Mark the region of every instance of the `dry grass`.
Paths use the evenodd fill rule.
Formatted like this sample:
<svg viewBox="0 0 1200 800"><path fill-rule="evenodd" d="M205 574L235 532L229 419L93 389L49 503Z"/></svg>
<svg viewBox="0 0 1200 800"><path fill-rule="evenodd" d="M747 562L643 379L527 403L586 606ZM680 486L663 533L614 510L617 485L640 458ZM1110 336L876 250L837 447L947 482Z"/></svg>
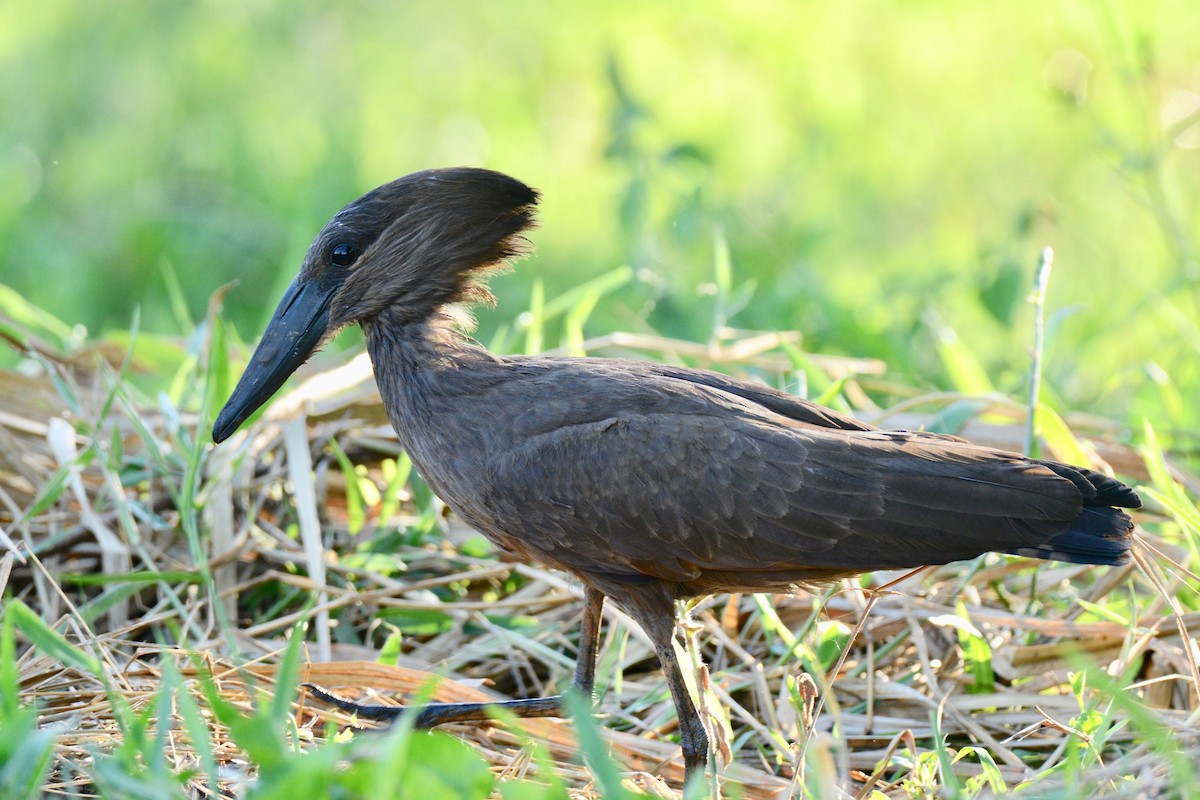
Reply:
<svg viewBox="0 0 1200 800"><path fill-rule="evenodd" d="M340 369L315 373L225 446L194 444L199 419L139 399L108 369L44 355L42 376L0 375L0 564L0 592L22 600L102 664L107 682L43 649L28 647L17 660L21 699L37 702L40 726L55 733L54 763L41 790L51 795L89 792L95 754L117 748L125 735L113 710L114 698L136 711L153 708L169 664L205 708L200 678L210 674L222 697L249 713L256 700L249 683L271 689L276 661L294 624L310 619L301 678L383 703L418 692L432 674L443 676L434 696L446 700L548 694L570 683L582 592L568 577L493 553L403 474L405 462L379 405L364 356ZM1000 791L978 775L1047 796L1181 796L1179 766L1163 749L1200 764L1195 629L1196 565L1176 526L1150 511L1142 515L1147 543L1176 562L1154 555L1153 579L1139 568L1101 569L991 557L905 576L877 573L861 585L846 583L827 596L714 596L690 608L689 635L708 667L700 683L724 764L723 780L746 797L899 797ZM620 610L608 605L600 658L598 708L609 747L640 792L673 797L682 777L673 709L649 642ZM544 777L529 741L540 742L575 796L597 796L567 721L533 720L520 725L448 726L504 777ZM226 792L235 794L254 768L221 723L206 715ZM327 719L344 726L352 720L300 697L292 709L298 740L308 748L324 738ZM1149 481L1142 456L1083 423L1106 458L1126 474ZM996 414L1014 414L1001 403L988 424L973 422L966 435L1019 449L1020 420L995 425ZM195 769L202 762L189 738L175 728L165 738L173 770ZM822 366L849 377L847 396L868 400L854 379L878 365L827 358ZM737 349L737 359L771 364L776 340ZM617 337L597 345L670 350L671 343ZM381 648L400 628L406 631L390 665L377 662ZM201 771L191 781L193 797L214 796ZM194 507L184 505L190 464L197 466ZM906 403L905 428L927 420ZM1176 477L1194 489L1195 479L1176 468ZM866 407L890 424L898 417ZM388 484L400 490L389 509Z"/></svg>

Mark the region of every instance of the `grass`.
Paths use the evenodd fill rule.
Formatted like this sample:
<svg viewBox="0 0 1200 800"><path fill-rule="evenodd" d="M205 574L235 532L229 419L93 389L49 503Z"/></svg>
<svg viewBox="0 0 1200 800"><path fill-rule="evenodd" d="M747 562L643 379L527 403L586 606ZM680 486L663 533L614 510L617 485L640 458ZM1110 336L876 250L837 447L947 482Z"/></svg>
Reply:
<svg viewBox="0 0 1200 800"><path fill-rule="evenodd" d="M240 797L280 797L300 791L349 797L423 793L443 797L661 796L682 779L670 700L647 642L618 609L608 608L598 673L600 728L574 703L571 718L368 735L339 732L354 720L306 701L296 684L310 680L353 694L461 699L549 693L570 684L581 590L561 575L507 560L443 510L400 451L363 369L311 367L304 383L280 397L235 440L214 450L206 431L234 370L215 310L205 340L155 342L155 352L177 347L173 396L143 397L129 376L139 369L139 336L111 364L47 348L26 353L41 370L32 380L7 372L18 401L2 420L6 440L3 530L13 543L0 558L0 587L5 595L0 650L0 780L6 796L182 797L213 790ZM1190 631L1200 620L1196 479L1168 456L1148 423L1135 449L1093 419L1083 426L1038 404L1040 443L1051 455L1090 459L1098 449L1143 483L1148 568L1097 569L991 556L922 573L877 592L893 575L869 575L822 595L714 597L692 605L688 630L717 752L735 762L722 770L725 797L964 797L1010 793L1053 798L1194 795L1198 683ZM1022 405L957 392L911 397L891 409L869 405L875 376L859 361L803 352L785 338L732 333L699 349L706 360L735 371L758 362L794 365L825 400L889 422L936 423L1019 449L1025 435ZM655 357L688 361L698 352L691 343L627 335L588 341L581 331L589 311L628 276L616 272L573 295L574 305L535 303L508 340L525 349L545 335L548 313L574 319L560 343L570 351L651 347ZM312 497L319 516L307 521L292 498ZM307 426L287 421L298 407L306 409Z"/></svg>

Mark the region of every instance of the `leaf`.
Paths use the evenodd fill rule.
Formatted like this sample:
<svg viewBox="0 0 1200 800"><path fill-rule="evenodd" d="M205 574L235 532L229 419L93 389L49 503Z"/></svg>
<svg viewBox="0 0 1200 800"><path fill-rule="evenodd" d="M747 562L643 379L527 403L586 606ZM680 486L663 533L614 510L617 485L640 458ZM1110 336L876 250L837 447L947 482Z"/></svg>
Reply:
<svg viewBox="0 0 1200 800"><path fill-rule="evenodd" d="M385 459L380 465L387 483L381 499L381 505L378 519L380 524L387 524L395 514L401 501L401 494L407 485L412 469L412 463L407 453L402 453L395 459Z"/></svg>
<svg viewBox="0 0 1200 800"><path fill-rule="evenodd" d="M820 621L817 626L818 641L815 656L826 673L835 666L842 652L849 643L851 630L846 624L836 621Z"/></svg>
<svg viewBox="0 0 1200 800"><path fill-rule="evenodd" d="M631 266L621 266L604 273L561 293L545 304L543 312L545 320L553 319L568 312L580 303L583 298L608 294L625 285L633 278L634 272Z"/></svg>
<svg viewBox="0 0 1200 800"><path fill-rule="evenodd" d="M953 402L939 411L924 427L927 432L956 435L961 432L964 426L978 415L986 404L974 399L965 399Z"/></svg>
<svg viewBox="0 0 1200 800"><path fill-rule="evenodd" d="M464 741L444 733L435 731L412 736L409 754L409 768L402 777L398 796L417 798L484 798L491 794L495 781L487 762Z"/></svg>
<svg viewBox="0 0 1200 800"><path fill-rule="evenodd" d="M1073 433L1060 416L1047 405L1039 403L1035 414L1035 431L1042 438L1057 460L1070 464L1085 466L1092 463L1092 458L1083 448Z"/></svg>
<svg viewBox="0 0 1200 800"><path fill-rule="evenodd" d="M1025 288L1025 276L1020 267L1013 261L1007 260L1002 263L992 280L979 288L979 299L986 310L999 322L1007 326L1011 326Z"/></svg>
<svg viewBox="0 0 1200 800"><path fill-rule="evenodd" d="M62 351L67 351L79 345L79 336L74 328L38 306L31 303L20 293L6 285L0 283L0 312L19 324L32 329L37 333L53 338L55 346Z"/></svg>
<svg viewBox="0 0 1200 800"><path fill-rule="evenodd" d="M359 484L360 477L357 473L353 464L335 439L330 439L329 446L338 463L345 481L345 498L348 517L347 524L348 531L352 535L359 533L365 524L366 518L366 502L361 488Z"/></svg>
<svg viewBox="0 0 1200 800"><path fill-rule="evenodd" d="M407 635L417 637L435 636L453 629L456 619L449 613L432 609L385 608L379 611L376 616L379 620L385 620Z"/></svg>
<svg viewBox="0 0 1200 800"><path fill-rule="evenodd" d="M981 776L976 776L987 784L991 791L997 794L1008 794L1008 787L999 768L990 752L983 748L968 745L961 748L953 759L954 764L968 755L976 757L982 770Z"/></svg>
<svg viewBox="0 0 1200 800"><path fill-rule="evenodd" d="M940 358L951 385L957 391L971 395L985 395L994 393L995 389L986 371L973 352L963 343L954 329L940 320L933 313L927 316L928 325L934 333Z"/></svg>

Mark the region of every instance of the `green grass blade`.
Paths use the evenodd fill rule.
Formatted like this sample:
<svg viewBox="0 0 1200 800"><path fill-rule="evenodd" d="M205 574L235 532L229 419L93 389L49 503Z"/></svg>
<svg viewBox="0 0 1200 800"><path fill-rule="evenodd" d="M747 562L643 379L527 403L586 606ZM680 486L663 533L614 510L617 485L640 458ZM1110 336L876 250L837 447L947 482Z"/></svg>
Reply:
<svg viewBox="0 0 1200 800"><path fill-rule="evenodd" d="M76 646L71 644L60 634L48 625L20 599L13 598L6 601L4 615L6 620L11 619L16 628L20 630L34 647L44 654L69 667L74 667L94 676L103 678L103 671L99 661Z"/></svg>
<svg viewBox="0 0 1200 800"><path fill-rule="evenodd" d="M526 331L525 353L529 356L543 351L545 312L545 293L544 284L540 278L535 278L531 285L529 308L521 316L519 322Z"/></svg>
<svg viewBox="0 0 1200 800"><path fill-rule="evenodd" d="M976 355L960 338L956 330L931 313L927 318L927 322L935 337L937 349L944 370L954 390L969 395L986 395L994 393L995 389L986 371Z"/></svg>
<svg viewBox="0 0 1200 800"><path fill-rule="evenodd" d="M366 506L359 482L360 478L353 464L335 439L331 439L329 444L345 480L345 498L348 517L347 524L348 530L351 535L359 533L365 524L366 518Z"/></svg>
<svg viewBox="0 0 1200 800"><path fill-rule="evenodd" d="M220 777L208 725L194 697L182 680L174 664L169 660L164 662L163 668L164 676L173 675L178 688L176 699L176 707L185 732L194 750L211 787L218 787Z"/></svg>
<svg viewBox="0 0 1200 800"><path fill-rule="evenodd" d="M592 702L570 687L563 695L564 706L573 720L581 756L595 777L601 796L610 800L625 800L632 795L622 784L620 769L610 754L593 716Z"/></svg>

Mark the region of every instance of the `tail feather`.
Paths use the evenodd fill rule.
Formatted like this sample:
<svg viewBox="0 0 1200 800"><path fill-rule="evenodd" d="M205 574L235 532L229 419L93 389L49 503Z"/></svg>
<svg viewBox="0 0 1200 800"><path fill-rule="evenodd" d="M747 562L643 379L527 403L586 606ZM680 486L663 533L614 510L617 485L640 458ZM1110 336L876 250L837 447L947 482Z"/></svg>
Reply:
<svg viewBox="0 0 1200 800"><path fill-rule="evenodd" d="M1132 541L1133 522L1126 513L1116 508L1101 506L1085 506L1068 530L1035 547L1023 547L1007 551L1014 555L1083 564L1110 565L1126 564L1130 559L1129 549Z"/></svg>
<svg viewBox="0 0 1200 800"><path fill-rule="evenodd" d="M1035 461L1041 465L1047 467L1061 477L1071 480L1082 493L1085 506L1107 506L1136 509L1143 507L1140 498L1132 488L1113 478L1095 471L1051 461Z"/></svg>
<svg viewBox="0 0 1200 800"><path fill-rule="evenodd" d="M1141 500L1134 490L1113 478L1091 470L1049 461L1038 461L1061 477L1072 481L1082 493L1083 507L1079 515L1073 520L1069 529L1036 546L1018 548L1008 552L1016 555L1084 564L1115 565L1127 563L1130 559L1129 551L1132 541L1133 521L1121 508L1141 508Z"/></svg>

